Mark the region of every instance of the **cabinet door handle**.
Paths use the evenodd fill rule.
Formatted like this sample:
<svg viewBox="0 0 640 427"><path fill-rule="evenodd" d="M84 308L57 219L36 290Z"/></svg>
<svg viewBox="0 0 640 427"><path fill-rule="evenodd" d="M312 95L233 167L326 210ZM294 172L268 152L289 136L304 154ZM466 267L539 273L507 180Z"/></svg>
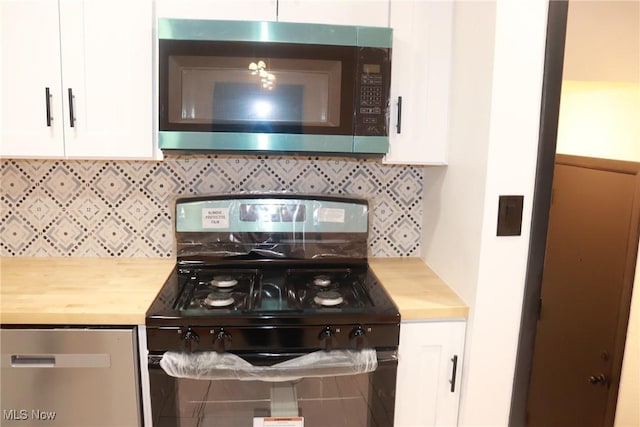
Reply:
<svg viewBox="0 0 640 427"><path fill-rule="evenodd" d="M45 91L45 95L46 115L46 121L47 127L51 127L51 120L52 122L51 112L50 97L51 99L50 88L46 86Z"/></svg>
<svg viewBox="0 0 640 427"><path fill-rule="evenodd" d="M75 119L73 102L74 98L72 90L72 88L68 88L69 105L70 121L70 127L75 127Z"/></svg>
<svg viewBox="0 0 640 427"><path fill-rule="evenodd" d="M59 353L55 354L17 354L11 355L10 364L11 368L58 368L62 369L71 368L103 368L107 369L112 367L111 355L104 353L74 353L70 354L64 353ZM5 367L4 359L1 366Z"/></svg>
<svg viewBox="0 0 640 427"><path fill-rule="evenodd" d="M453 365L451 378L449 381L451 386L450 387L450 391L451 393L455 392L456 379L457 369L458 357L459 356L455 355L450 359Z"/></svg>
<svg viewBox="0 0 640 427"><path fill-rule="evenodd" d="M402 107L402 96L398 96L397 107L397 119L396 130L399 135L401 132L401 127Z"/></svg>
<svg viewBox="0 0 640 427"><path fill-rule="evenodd" d="M55 367L56 361L55 356L51 355L11 355L11 367Z"/></svg>

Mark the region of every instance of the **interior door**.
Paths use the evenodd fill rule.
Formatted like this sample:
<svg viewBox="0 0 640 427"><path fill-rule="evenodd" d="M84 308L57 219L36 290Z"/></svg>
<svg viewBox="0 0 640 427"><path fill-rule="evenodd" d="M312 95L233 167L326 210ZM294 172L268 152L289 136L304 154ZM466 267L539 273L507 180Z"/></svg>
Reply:
<svg viewBox="0 0 640 427"><path fill-rule="evenodd" d="M613 421L624 346L638 240L638 169L640 165L622 162L587 160L570 156L559 156L556 163L542 286L541 309L536 338L528 400L528 425L548 427L582 426L613 426Z"/></svg>

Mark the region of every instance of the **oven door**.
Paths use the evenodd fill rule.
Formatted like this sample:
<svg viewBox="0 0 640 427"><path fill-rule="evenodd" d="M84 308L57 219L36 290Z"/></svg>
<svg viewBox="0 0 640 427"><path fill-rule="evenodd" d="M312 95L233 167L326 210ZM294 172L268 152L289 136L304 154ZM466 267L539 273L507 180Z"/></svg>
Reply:
<svg viewBox="0 0 640 427"><path fill-rule="evenodd" d="M234 427L269 426L272 418L289 418L292 426L303 425L307 427L393 427L397 362L397 351L377 351L378 366L373 372L337 376L309 377L284 381L263 381L230 379L206 380L174 377L167 374L158 364L162 356L154 355L149 357L150 384L153 425L157 427ZM263 354L243 355L243 359L255 366L270 366L275 362L300 355Z"/></svg>

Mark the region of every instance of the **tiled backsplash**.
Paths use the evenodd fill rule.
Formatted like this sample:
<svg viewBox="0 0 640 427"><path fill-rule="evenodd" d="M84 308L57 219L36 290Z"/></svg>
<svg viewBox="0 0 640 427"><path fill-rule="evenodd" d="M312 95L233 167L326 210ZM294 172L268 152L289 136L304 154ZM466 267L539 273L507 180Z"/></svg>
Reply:
<svg viewBox="0 0 640 427"><path fill-rule="evenodd" d="M245 191L278 191L356 195L369 198L374 209L370 231L371 256L419 256L422 210L423 169L419 167L383 165L380 161L337 158L208 156L169 156L163 162L120 161L0 160L0 256L60 256L173 257L173 233L171 203L176 196L212 193L233 193Z"/></svg>

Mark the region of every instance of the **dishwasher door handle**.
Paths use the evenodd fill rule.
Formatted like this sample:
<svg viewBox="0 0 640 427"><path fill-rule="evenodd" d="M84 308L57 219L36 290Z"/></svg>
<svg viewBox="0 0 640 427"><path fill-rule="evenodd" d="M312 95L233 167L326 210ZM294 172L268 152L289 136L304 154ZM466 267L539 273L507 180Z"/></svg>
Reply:
<svg viewBox="0 0 640 427"><path fill-rule="evenodd" d="M54 355L11 355L11 367L55 367L56 360Z"/></svg>
<svg viewBox="0 0 640 427"><path fill-rule="evenodd" d="M17 368L111 368L111 363L110 355L101 353L89 354L70 354L64 353L62 354L15 354L10 356L10 367Z"/></svg>

